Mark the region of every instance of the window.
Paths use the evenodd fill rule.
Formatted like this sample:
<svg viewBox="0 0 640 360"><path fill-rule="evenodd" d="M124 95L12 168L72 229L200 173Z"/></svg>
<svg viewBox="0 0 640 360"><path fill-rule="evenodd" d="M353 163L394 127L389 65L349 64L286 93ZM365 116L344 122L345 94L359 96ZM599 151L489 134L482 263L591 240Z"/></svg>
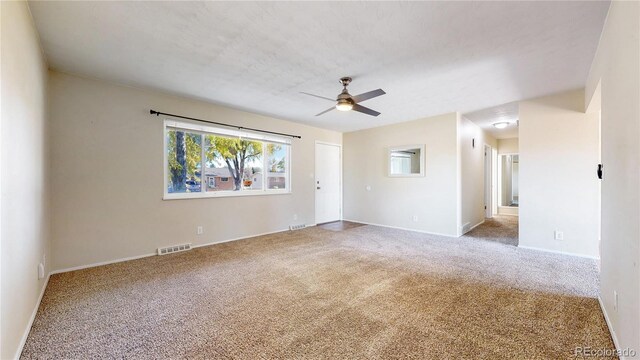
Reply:
<svg viewBox="0 0 640 360"><path fill-rule="evenodd" d="M218 128L171 121L166 120L165 125L165 199L273 194L290 192L290 156L291 148L290 139Z"/></svg>
<svg viewBox="0 0 640 360"><path fill-rule="evenodd" d="M267 189L286 189L288 173L288 164L287 160L288 154L288 148L280 144L273 144L271 143L266 145L267 163Z"/></svg>
<svg viewBox="0 0 640 360"><path fill-rule="evenodd" d="M202 139L200 134L174 129L166 131L166 148L169 172L167 173L169 186L168 193L182 193L201 192L201 187L202 152L201 149Z"/></svg>

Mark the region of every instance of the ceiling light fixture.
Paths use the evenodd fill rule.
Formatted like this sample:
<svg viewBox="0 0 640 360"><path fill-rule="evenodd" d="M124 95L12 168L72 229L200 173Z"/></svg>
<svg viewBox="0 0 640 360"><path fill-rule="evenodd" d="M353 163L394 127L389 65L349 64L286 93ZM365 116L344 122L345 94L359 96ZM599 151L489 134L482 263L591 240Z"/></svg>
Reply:
<svg viewBox="0 0 640 360"><path fill-rule="evenodd" d="M493 126L499 129L503 129L507 127L509 124L509 122L497 122L499 123L494 123Z"/></svg>
<svg viewBox="0 0 640 360"><path fill-rule="evenodd" d="M353 107L353 103L347 99L339 99L336 105L336 109L340 111L348 111L352 110Z"/></svg>

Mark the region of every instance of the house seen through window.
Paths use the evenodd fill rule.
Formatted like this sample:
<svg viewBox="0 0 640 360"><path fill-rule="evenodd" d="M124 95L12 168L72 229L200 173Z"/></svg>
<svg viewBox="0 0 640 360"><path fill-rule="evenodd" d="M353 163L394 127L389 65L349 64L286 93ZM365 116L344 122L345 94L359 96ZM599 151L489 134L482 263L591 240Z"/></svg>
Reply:
<svg viewBox="0 0 640 360"><path fill-rule="evenodd" d="M166 187L165 196L169 198L191 197L226 196L288 192L290 185L289 161L290 155L290 144L279 139L221 129L205 127L181 128L178 123L176 126L165 125L165 144L166 163L165 167ZM186 193L189 196L179 196Z"/></svg>

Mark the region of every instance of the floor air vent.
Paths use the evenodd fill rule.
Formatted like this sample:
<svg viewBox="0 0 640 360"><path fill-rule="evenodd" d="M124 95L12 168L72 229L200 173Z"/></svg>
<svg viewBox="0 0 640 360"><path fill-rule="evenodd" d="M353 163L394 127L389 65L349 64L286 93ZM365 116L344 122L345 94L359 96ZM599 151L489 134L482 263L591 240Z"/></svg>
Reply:
<svg viewBox="0 0 640 360"><path fill-rule="evenodd" d="M295 230L299 230L304 228L307 226L304 224L300 224L298 225L290 225L290 229L291 231Z"/></svg>
<svg viewBox="0 0 640 360"><path fill-rule="evenodd" d="M191 245L189 242L188 244L176 245L157 249L158 255L164 255L189 250L191 249Z"/></svg>

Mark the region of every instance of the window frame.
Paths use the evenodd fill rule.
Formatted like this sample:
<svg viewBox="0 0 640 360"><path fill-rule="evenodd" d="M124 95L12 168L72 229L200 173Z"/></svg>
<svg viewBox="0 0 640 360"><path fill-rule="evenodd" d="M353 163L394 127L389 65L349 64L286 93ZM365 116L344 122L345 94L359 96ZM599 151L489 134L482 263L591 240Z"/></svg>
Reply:
<svg viewBox="0 0 640 360"><path fill-rule="evenodd" d="M292 194L292 143L290 138L261 134L252 132L228 129L211 126L202 125L165 119L163 123L163 183L164 187L163 194L163 200L171 200L205 198L233 197L254 196ZM262 142L263 146L263 161L262 182L263 186L262 190L246 190L206 191L205 175L206 169L204 151L205 146L204 135L211 135L227 137L238 137L250 139ZM167 139L168 131L177 129L188 132L201 134L203 140L202 144L201 169L201 192L172 193L168 193L169 177L169 172L167 146ZM286 145L286 163L288 166L284 174L285 180L285 189L268 189L267 184L268 172L266 167L268 157L266 153L266 147L268 143L274 143Z"/></svg>

